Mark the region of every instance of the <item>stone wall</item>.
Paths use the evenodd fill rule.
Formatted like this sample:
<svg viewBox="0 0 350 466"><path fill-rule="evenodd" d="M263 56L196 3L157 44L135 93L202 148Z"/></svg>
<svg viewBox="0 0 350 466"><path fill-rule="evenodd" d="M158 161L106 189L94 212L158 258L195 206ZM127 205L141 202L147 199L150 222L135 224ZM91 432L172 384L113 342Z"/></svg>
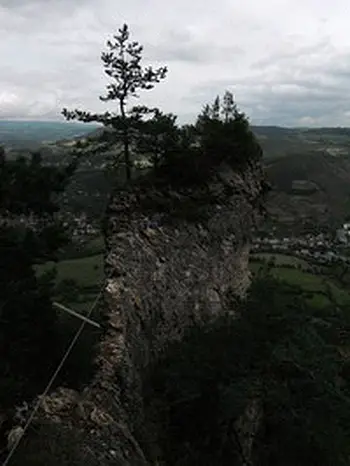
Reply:
<svg viewBox="0 0 350 466"><path fill-rule="evenodd" d="M127 190L117 192L111 201L105 226L106 246L105 267L106 279L104 313L104 336L101 342L95 378L82 394L62 388L44 400L40 417L81 435L81 464L120 464L124 466L148 465L137 438L145 425L142 398L142 378L148 367L160 358L171 341L181 339L186 328L195 325L207 325L228 308L229 295L233 293L243 296L250 279L248 268L250 233L259 219L263 198L262 192L264 176L260 164L251 166L242 173L236 173L230 167L222 165L206 191L177 190L140 183ZM203 205L202 198L215 200L205 205L205 217L194 220L174 216L174 212L184 211L185 207Z"/></svg>

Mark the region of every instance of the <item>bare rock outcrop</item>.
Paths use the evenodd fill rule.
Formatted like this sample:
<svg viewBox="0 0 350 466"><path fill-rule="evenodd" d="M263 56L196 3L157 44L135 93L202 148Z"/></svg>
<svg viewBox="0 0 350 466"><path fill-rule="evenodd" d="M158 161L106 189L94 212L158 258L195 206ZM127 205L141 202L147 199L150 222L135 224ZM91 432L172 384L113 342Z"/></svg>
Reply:
<svg viewBox="0 0 350 466"><path fill-rule="evenodd" d="M260 217L263 204L264 175L259 163L252 163L243 171L237 172L223 163L208 186L196 189L175 189L165 184L157 185L146 180L126 189L117 191L110 202L105 227L106 250L105 261L106 278L104 312L104 336L100 344L96 375L90 385L81 393L66 389L60 389L43 400L39 418L77 435L79 439L81 463L102 465L145 466L149 464L142 448L142 432L147 426L144 417L142 394L142 380L147 368L161 358L170 342L181 339L187 327L195 325L204 326L227 310L227 305L232 294L244 295L250 281L248 267L250 234Z"/></svg>

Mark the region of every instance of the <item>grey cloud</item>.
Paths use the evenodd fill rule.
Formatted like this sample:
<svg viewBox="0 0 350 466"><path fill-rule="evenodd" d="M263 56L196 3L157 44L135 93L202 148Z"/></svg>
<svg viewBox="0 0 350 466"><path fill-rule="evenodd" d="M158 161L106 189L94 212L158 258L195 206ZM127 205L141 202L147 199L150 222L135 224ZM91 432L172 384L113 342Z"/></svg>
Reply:
<svg viewBox="0 0 350 466"><path fill-rule="evenodd" d="M337 36L337 24L343 22L341 8L333 14L332 6L322 2L319 19L315 11L304 9L305 1L285 0L286 15L267 13L257 0L250 0L235 9L230 1L223 1L222 8L217 8L208 0L192 0L190 12L186 0L180 0L171 12L161 0L149 0L146 5L139 0L130 0L127 4L117 0L0 0L0 57L2 64L0 80L0 118L6 118L19 116L60 118L61 107L90 109L96 111L108 109L98 98L104 91L106 82L100 58L106 42L123 22L131 19L132 38L143 43L146 63L170 65L167 80L145 97L145 102L162 106L165 110L179 113L179 122L186 122L194 118L203 105L228 88L235 94L239 107L248 112L252 122L293 125L303 121L348 124L350 104L350 53ZM313 21L320 23L327 16L327 30L319 32L311 27ZM294 11L300 12L297 26L291 27Z"/></svg>
<svg viewBox="0 0 350 466"><path fill-rule="evenodd" d="M59 10L60 8L70 6L70 12L76 7L80 7L84 5L93 3L94 0L75 0L74 3L70 0L0 0L0 6L9 10L16 11L19 9L29 9L46 7L46 6L52 9Z"/></svg>
<svg viewBox="0 0 350 466"><path fill-rule="evenodd" d="M328 37L324 37L316 42L316 43L304 45L298 45L294 42L295 38L290 34L279 46L279 50L263 58L256 60L252 65L252 69L259 69L264 68L278 64L279 66L283 66L288 63L301 61L303 59L309 60L314 54L324 57L330 54L334 54L335 50L332 46Z"/></svg>
<svg viewBox="0 0 350 466"><path fill-rule="evenodd" d="M226 59L230 59L234 56L238 56L243 53L242 48L231 44L221 43L217 41L205 41L201 40L188 30L181 31L170 31L160 36L158 44L147 44L145 48L147 55L150 59L170 62L173 61L186 62L196 64L212 62L220 62Z"/></svg>
<svg viewBox="0 0 350 466"><path fill-rule="evenodd" d="M210 102L218 94L222 94L225 89L231 89L236 97L239 107L246 112L248 108L252 120L267 124L283 124L291 126L299 124L301 120L307 117L314 120L316 124L322 123L330 125L338 125L348 121L350 106L350 60L343 60L341 67L343 72L339 73L336 56L333 63L329 63L329 68L320 66L313 74L306 73L300 77L294 77L290 70L275 76L272 80L267 71L263 70L244 79L220 80L215 80L205 85L192 88L187 100L189 104L194 104L208 96Z"/></svg>

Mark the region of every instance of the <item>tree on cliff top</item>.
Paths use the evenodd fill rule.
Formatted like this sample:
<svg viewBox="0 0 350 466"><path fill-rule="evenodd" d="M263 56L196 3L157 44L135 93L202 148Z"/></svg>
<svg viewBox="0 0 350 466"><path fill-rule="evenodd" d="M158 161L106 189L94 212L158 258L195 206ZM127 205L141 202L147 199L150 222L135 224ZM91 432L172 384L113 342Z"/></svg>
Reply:
<svg viewBox="0 0 350 466"><path fill-rule="evenodd" d="M219 161L225 159L232 164L235 168L252 160L259 160L262 155L262 150L251 129L247 116L239 110L231 92L226 91L222 99L218 95L212 105L207 104L198 118L196 123L196 127L203 153L207 155L210 159Z"/></svg>
<svg viewBox="0 0 350 466"><path fill-rule="evenodd" d="M122 157L125 168L126 179L131 180L131 170L132 166L130 145L133 141L135 133L142 116L152 111L146 107L134 107L128 112L127 105L130 98L137 98L139 90L150 90L166 76L167 68L163 66L154 70L151 66L143 68L141 64L143 47L138 42L130 41L130 33L128 27L125 23L113 37L115 41L107 40L108 51L102 53L101 57L106 74L114 81L107 85L107 94L99 99L103 101L119 101L119 113L114 113L94 114L80 110L68 111L65 107L62 112L67 120L75 119L84 122L91 122L95 121L101 123L107 128L111 128L116 140L122 142Z"/></svg>
<svg viewBox="0 0 350 466"><path fill-rule="evenodd" d="M255 161L262 160L262 150L250 127L249 121L245 114L239 110L234 100L232 93L226 91L222 99L217 95L212 105L206 104L197 118L195 125L186 125L178 131L177 142L177 151L168 151L162 159L161 167L165 176L176 186L185 186L190 187L206 185L216 171L217 167L224 163L228 164L235 170L240 170Z"/></svg>

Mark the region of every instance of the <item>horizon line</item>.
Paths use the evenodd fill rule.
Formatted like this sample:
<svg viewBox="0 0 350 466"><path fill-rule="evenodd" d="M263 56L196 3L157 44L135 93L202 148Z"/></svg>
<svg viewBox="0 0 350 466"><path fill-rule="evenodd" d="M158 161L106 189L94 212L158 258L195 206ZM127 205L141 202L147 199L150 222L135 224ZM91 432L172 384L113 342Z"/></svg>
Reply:
<svg viewBox="0 0 350 466"><path fill-rule="evenodd" d="M29 119L24 117L12 118L0 118L0 124L3 122L26 123L53 123L60 124L83 125L93 125L99 127L99 126L103 127L103 125L95 122L83 122L71 120L71 121L62 120L54 119ZM350 129L350 126L296 126L292 126L272 124L256 124L250 123L250 127L265 127L287 129L299 129L303 130L316 129Z"/></svg>

